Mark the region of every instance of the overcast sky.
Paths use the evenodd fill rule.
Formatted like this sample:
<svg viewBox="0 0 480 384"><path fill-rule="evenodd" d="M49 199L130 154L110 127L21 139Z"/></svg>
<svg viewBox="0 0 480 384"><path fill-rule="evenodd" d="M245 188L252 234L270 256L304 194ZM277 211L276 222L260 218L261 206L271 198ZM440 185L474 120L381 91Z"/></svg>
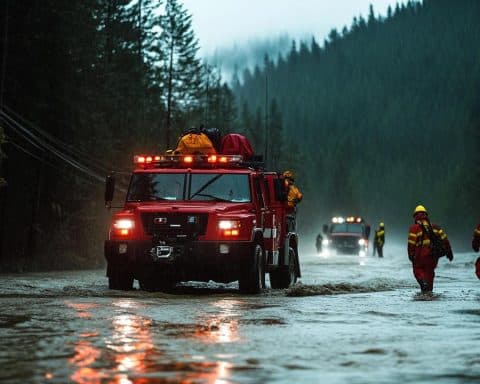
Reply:
<svg viewBox="0 0 480 384"><path fill-rule="evenodd" d="M193 27L201 45L201 55L210 54L217 48L229 48L235 45L258 39L276 38L278 36L287 34L293 38L301 38L313 36L321 43L332 28L342 29L345 25L350 26L354 16L362 15L367 17L370 3L374 6L375 14L385 15L389 4L394 8L396 3L403 1L383 0L181 0L192 17Z"/></svg>

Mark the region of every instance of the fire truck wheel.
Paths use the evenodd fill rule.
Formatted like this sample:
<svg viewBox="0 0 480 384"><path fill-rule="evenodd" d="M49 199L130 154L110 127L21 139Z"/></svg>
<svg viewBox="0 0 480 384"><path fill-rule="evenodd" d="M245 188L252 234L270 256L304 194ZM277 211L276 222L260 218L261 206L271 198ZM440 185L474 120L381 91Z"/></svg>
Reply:
<svg viewBox="0 0 480 384"><path fill-rule="evenodd" d="M239 279L239 289L241 293L254 294L259 293L261 289L264 284L265 278L265 267L263 259L263 251L261 245L256 244L254 250L254 254L251 267L247 270L243 277Z"/></svg>
<svg viewBox="0 0 480 384"><path fill-rule="evenodd" d="M287 288L295 283L297 279L296 257L295 250L291 247L289 247L289 262L288 266L282 266L278 269L274 271L270 272L270 281L272 289L282 289Z"/></svg>
<svg viewBox="0 0 480 384"><path fill-rule="evenodd" d="M109 282L109 289L120 290L131 290L133 287L133 276L131 273L114 268L110 271Z"/></svg>

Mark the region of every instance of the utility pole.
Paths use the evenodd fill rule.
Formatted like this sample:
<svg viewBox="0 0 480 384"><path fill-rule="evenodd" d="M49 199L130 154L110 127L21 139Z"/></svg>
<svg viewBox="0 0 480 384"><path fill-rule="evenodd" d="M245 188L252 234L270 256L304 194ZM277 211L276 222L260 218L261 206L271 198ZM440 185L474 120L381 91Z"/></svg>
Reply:
<svg viewBox="0 0 480 384"><path fill-rule="evenodd" d="M268 118L268 75L265 75L265 151L264 149L265 157L265 164L267 165L269 164L268 160L269 146L269 139Z"/></svg>
<svg viewBox="0 0 480 384"><path fill-rule="evenodd" d="M0 110L3 110L4 93L5 87L5 79L6 73L8 40L8 29L9 13L8 0L5 0L5 4L4 23L5 23L4 30L3 48L2 59L1 81L0 84Z"/></svg>
<svg viewBox="0 0 480 384"><path fill-rule="evenodd" d="M210 71L211 71L210 67L208 63L207 62L205 66L206 70L206 92L205 96L204 117L204 121L205 127L209 127L209 104L210 94L209 96L210 90L210 83L209 85L210 79Z"/></svg>
<svg viewBox="0 0 480 384"><path fill-rule="evenodd" d="M2 63L1 69L0 88L0 111L3 111L4 99L5 85L6 67L7 63L8 41L8 32L9 10L9 0L5 0L4 25L4 35L3 42ZM3 246L5 233L6 223L6 214L7 198L5 188L4 191L1 184L2 168L6 170L5 164L3 164L3 167L0 167L0 232L0 260L3 259ZM0 165L2 161L0 158Z"/></svg>

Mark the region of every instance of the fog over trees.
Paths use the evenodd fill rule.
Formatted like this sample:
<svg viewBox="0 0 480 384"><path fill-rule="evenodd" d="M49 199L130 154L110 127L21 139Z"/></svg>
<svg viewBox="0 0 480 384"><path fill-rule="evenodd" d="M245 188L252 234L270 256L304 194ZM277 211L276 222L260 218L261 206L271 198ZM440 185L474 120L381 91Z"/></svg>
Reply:
<svg viewBox="0 0 480 384"><path fill-rule="evenodd" d="M406 232L414 205L422 203L430 210L433 219L443 224L449 234L460 241L456 243L468 247L472 229L479 218L478 181L480 110L480 24L476 21L480 11L479 2L464 0L456 2L427 0L422 3L412 2L389 10L385 18L376 17L372 7L368 16L355 18L350 26L340 31L332 30L325 42L309 41L293 42L289 53L280 59L266 56L263 65L259 65L252 71L245 71L234 87L240 106L239 125L248 132L266 121L268 126L274 119L281 122L280 134L271 133L269 147L276 148L278 139L288 155L279 156L281 167L293 167L298 174L297 181L307 196L300 207L301 222L305 229L320 230L320 223L332 215L361 214L371 221L384 220L391 231ZM253 136L257 148L264 148L266 135ZM278 111L274 118L269 110L274 103ZM267 93L269 107L265 108Z"/></svg>
<svg viewBox="0 0 480 384"><path fill-rule="evenodd" d="M376 16L373 9L364 17L357 17L342 31L332 30L325 42L312 40L292 43L286 54L270 56L267 52L284 52L284 40L269 48L256 68L250 69L240 61L229 85L224 82L217 67L201 61L189 13L178 0L152 1L89 0L73 2L53 0L38 2L4 0L0 6L0 265L14 269L86 267L103 264L103 243L110 215L103 207L104 175L116 170L120 189L125 189L133 154L148 151L162 152L174 144L182 130L201 124L246 134L272 169L294 169L305 198L299 208L300 231L317 232L322 221L335 214L359 214L374 222L382 219L388 228L404 234L411 219L411 211L416 204L423 203L459 246L467 246L474 225L478 219L480 98L480 3L474 0L413 2L391 9L385 17Z"/></svg>

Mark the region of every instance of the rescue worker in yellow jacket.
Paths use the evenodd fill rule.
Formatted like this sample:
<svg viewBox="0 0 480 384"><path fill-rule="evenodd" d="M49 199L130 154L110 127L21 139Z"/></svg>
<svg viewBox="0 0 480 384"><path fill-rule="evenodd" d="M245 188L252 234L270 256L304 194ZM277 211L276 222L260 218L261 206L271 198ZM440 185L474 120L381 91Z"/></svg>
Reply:
<svg viewBox="0 0 480 384"><path fill-rule="evenodd" d="M410 226L408 238L408 257L412 263L413 271L415 277L420 286L422 293L431 292L433 288L435 273L434 271L437 265L439 257L446 256L451 262L454 256L446 233L438 226L430 222L427 211L424 206L418 205L413 211L414 224ZM439 239L440 244L436 244L435 239ZM436 248L440 245L441 249Z"/></svg>
<svg viewBox="0 0 480 384"><path fill-rule="evenodd" d="M302 200L303 194L299 190L294 184L294 174L291 170L286 170L283 174L284 179L287 190L287 206L286 215L287 221L287 232L296 232L296 221L295 208L298 203Z"/></svg>
<svg viewBox="0 0 480 384"><path fill-rule="evenodd" d="M289 170L285 171L283 174L287 188L288 188L287 203L289 208L293 208L303 199L303 195L298 188L294 185L295 177L293 172Z"/></svg>
<svg viewBox="0 0 480 384"><path fill-rule="evenodd" d="M383 257L383 248L385 241L385 229L384 224L382 221L379 225L379 227L375 232L373 247L373 255L374 257L377 250L378 252L378 257Z"/></svg>

